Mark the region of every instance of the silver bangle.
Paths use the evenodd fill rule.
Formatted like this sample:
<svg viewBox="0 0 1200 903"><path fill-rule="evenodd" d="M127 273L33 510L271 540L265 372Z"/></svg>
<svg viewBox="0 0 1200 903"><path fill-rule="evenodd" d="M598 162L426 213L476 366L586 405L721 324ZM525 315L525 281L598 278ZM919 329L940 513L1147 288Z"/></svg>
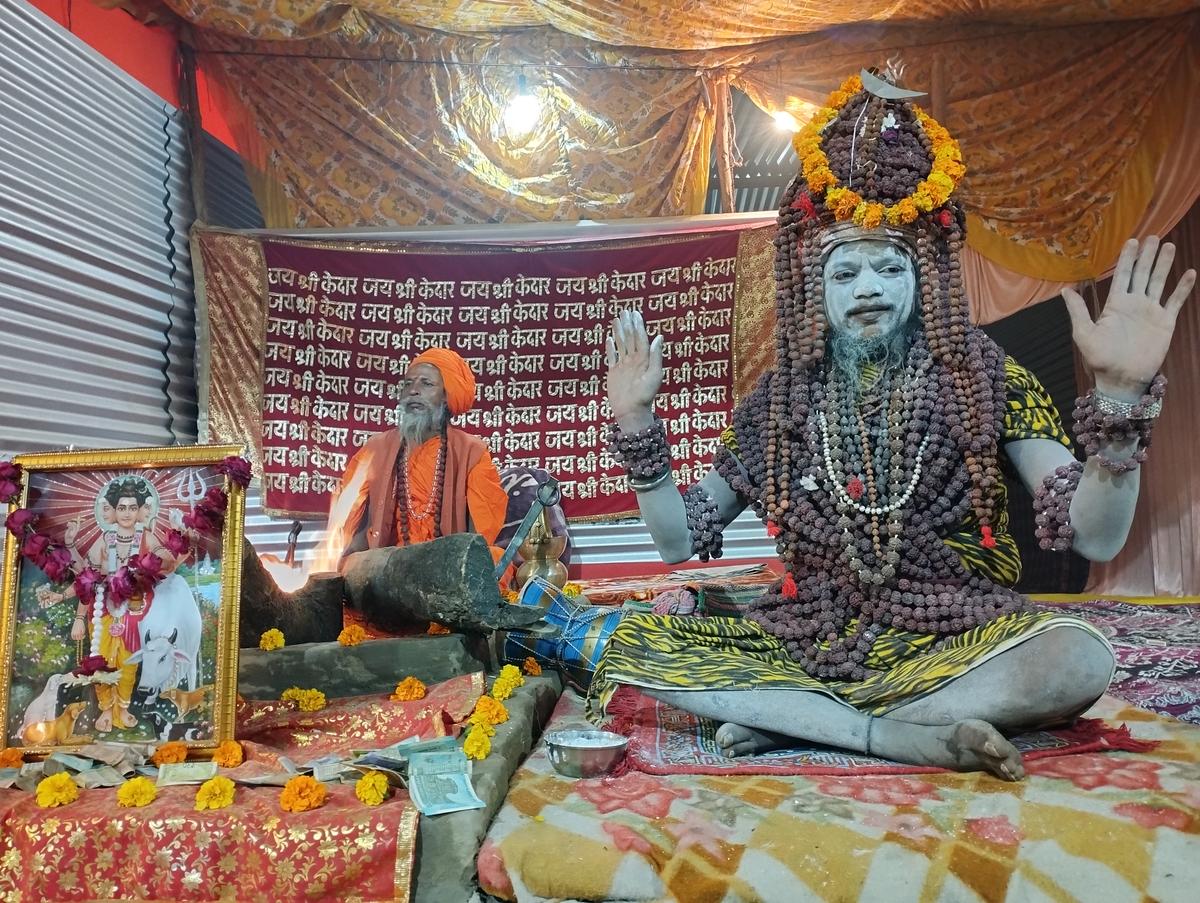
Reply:
<svg viewBox="0 0 1200 903"><path fill-rule="evenodd" d="M1162 409L1162 399L1158 398L1143 406L1141 401L1132 403L1119 400L1106 395L1096 390L1094 396L1096 409L1102 414L1130 419L1149 420L1157 418L1160 414ZM1135 418L1130 417L1135 407L1143 407L1142 416Z"/></svg>
<svg viewBox="0 0 1200 903"><path fill-rule="evenodd" d="M637 493L642 493L650 491L667 482L672 479L672 470L669 467L658 475L647 480L638 480L632 477L628 480L630 488Z"/></svg>

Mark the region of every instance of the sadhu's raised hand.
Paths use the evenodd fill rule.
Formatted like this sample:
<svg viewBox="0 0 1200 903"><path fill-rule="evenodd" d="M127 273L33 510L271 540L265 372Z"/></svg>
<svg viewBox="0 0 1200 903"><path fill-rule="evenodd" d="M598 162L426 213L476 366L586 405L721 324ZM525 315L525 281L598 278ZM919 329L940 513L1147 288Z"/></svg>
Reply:
<svg viewBox="0 0 1200 903"><path fill-rule="evenodd" d="M1163 297L1175 253L1175 246L1152 236L1140 242L1133 238L1123 246L1114 274L1108 299L1094 322L1082 297L1075 290L1067 289L1062 292L1071 319L1073 340L1095 377L1097 390L1107 395L1134 400L1143 395L1165 359L1179 312L1197 282L1195 269L1186 270L1164 303Z"/></svg>
<svg viewBox="0 0 1200 903"><path fill-rule="evenodd" d="M616 421L648 419L663 378L662 355L662 336L650 340L641 314L635 311L624 311L614 319L606 345L607 381L607 394Z"/></svg>

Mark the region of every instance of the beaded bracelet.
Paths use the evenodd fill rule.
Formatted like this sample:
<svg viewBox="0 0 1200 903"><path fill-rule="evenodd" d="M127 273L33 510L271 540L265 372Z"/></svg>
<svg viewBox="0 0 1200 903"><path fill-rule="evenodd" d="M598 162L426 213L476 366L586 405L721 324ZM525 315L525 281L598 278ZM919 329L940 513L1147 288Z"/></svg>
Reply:
<svg viewBox="0 0 1200 903"><path fill-rule="evenodd" d="M683 497L688 525L691 536L693 554L697 554L702 562L721 557L723 541L723 525L720 518L718 505L710 492L699 483L694 483L685 490Z"/></svg>
<svg viewBox="0 0 1200 903"><path fill-rule="evenodd" d="M1045 477L1034 493L1033 504L1036 528L1035 533L1040 547L1045 550L1068 551L1073 543L1075 532L1070 524L1069 509L1085 466L1077 461L1068 465L1057 468L1054 473Z"/></svg>
<svg viewBox="0 0 1200 903"><path fill-rule="evenodd" d="M671 460L664 422L654 414L653 423L644 429L628 435L615 423L608 426L608 440L610 449L617 461L625 466L631 478L645 481L654 480L670 469Z"/></svg>
<svg viewBox="0 0 1200 903"><path fill-rule="evenodd" d="M1113 474L1130 472L1136 469L1146 460L1151 438L1153 421L1161 410L1161 400L1165 392L1166 379L1161 373L1154 377L1146 395L1136 403L1130 404L1107 398L1093 389L1077 400L1074 412L1076 438L1089 457L1096 456L1101 467ZM1137 439L1140 445L1128 459L1118 460L1099 454L1102 444L1132 440Z"/></svg>

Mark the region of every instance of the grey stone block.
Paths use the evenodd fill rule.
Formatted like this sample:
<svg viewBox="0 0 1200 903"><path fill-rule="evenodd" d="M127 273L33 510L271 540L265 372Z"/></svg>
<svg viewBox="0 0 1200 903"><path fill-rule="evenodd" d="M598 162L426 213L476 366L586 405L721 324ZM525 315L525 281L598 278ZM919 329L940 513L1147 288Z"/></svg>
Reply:
<svg viewBox="0 0 1200 903"><path fill-rule="evenodd" d="M530 751L545 726L562 691L562 681L557 673L548 671L538 677L526 677L526 682L505 703L510 720L497 726L490 755L481 762L475 762L472 777L475 791L485 803L485 808L421 818L413 897L414 903L466 903L476 892L476 858L486 832L506 796L511 776Z"/></svg>
<svg viewBox="0 0 1200 903"><path fill-rule="evenodd" d="M486 663L475 651L476 645L460 634L420 636L365 641L355 646L344 647L335 642L290 645L267 653L259 649L242 649L239 656L238 691L246 699L278 699L283 691L294 686L320 688L328 698L391 692L398 681L411 674L428 685L463 674L487 669Z"/></svg>

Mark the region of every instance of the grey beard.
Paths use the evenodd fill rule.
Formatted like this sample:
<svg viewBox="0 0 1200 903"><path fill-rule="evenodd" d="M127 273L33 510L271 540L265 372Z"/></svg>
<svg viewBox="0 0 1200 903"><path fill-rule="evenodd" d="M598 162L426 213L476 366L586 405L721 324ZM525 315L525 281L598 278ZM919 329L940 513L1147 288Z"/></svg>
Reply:
<svg viewBox="0 0 1200 903"><path fill-rule="evenodd" d="M875 364L879 369L880 382L904 366L917 324L911 319L890 334L862 338L835 331L830 338L829 348L833 366L837 369L845 385L850 386L856 397L861 392L863 368L868 364Z"/></svg>
<svg viewBox="0 0 1200 903"><path fill-rule="evenodd" d="M408 411L402 406L397 409L397 428L404 442L411 446L418 445L435 435L440 433L448 418L448 408L443 404L437 410L424 409L417 411Z"/></svg>

